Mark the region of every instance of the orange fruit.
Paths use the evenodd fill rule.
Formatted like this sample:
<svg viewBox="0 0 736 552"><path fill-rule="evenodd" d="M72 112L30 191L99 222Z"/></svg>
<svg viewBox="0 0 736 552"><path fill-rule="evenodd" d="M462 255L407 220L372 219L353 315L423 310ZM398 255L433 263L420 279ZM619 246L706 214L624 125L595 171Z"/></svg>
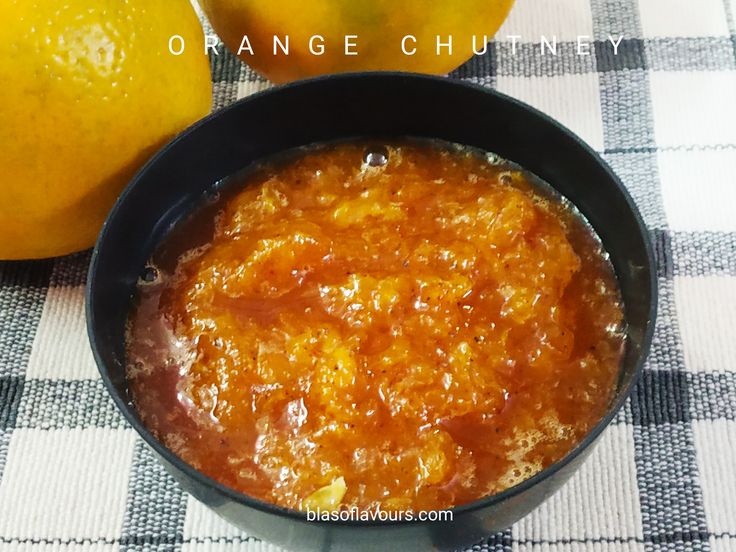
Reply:
<svg viewBox="0 0 736 552"><path fill-rule="evenodd" d="M270 80L278 83L321 74L351 71L396 70L442 74L451 71L473 55L473 36L476 36L476 49L481 52L486 40L490 40L501 25L513 4L513 0L461 0L429 2L425 0L373 0L369 3L350 0L200 0L201 4L215 30L226 45L244 61ZM274 34L284 44L289 36L289 53L285 56L278 45L274 56ZM452 52L444 45L437 54L437 35L443 45L452 36ZM347 38L349 51L355 51L358 55L345 55L345 35L354 35L358 38ZM324 54L313 54L324 46ZM414 53L408 56L402 49L402 40L405 51Z"/></svg>
<svg viewBox="0 0 736 552"><path fill-rule="evenodd" d="M0 51L0 165L3 174L0 186L0 259L38 258L71 253L91 246L112 203L131 176L156 149L211 108L210 66L201 46L204 36L198 19L188 0L149 1L145 0L1 0L0 13L3 29ZM181 35L189 46L181 56L169 53L169 38L174 34Z"/></svg>

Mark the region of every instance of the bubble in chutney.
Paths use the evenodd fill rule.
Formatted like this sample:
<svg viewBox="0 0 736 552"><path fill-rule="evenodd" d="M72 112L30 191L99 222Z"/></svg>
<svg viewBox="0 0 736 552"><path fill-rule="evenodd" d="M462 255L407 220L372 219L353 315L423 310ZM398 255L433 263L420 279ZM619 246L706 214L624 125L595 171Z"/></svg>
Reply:
<svg viewBox="0 0 736 552"><path fill-rule="evenodd" d="M389 159L389 150L384 146L372 146L367 149L364 155L364 162L371 167L378 167L386 165Z"/></svg>

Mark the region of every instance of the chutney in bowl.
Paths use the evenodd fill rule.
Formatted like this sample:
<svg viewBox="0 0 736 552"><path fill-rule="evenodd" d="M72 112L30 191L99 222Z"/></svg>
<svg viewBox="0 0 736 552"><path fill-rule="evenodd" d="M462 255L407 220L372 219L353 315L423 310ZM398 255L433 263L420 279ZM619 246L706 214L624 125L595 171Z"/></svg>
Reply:
<svg viewBox="0 0 736 552"><path fill-rule="evenodd" d="M90 334L103 377L126 416L185 487L223 516L251 532L286 546L335 549L374 548L388 537L392 546L447 548L470 543L515 521L542 501L569 476L622 403L641 366L650 337L655 301L651 252L641 220L626 192L598 157L561 126L518 102L479 88L428 77L382 74L333 77L292 85L245 100L193 128L154 158L119 199L93 256L88 292ZM452 507L452 522L308 522L304 509L348 507L420 510ZM155 343L163 337L181 345L182 359L171 355ZM195 219L210 208L218 222L204 230ZM402 141L401 135L435 140L432 144ZM443 104L444 110L428 118L426 108Z"/></svg>
<svg viewBox="0 0 736 552"><path fill-rule="evenodd" d="M281 156L221 185L204 210L180 224L152 258L138 288L138 305L130 318L127 369L133 400L144 423L174 452L211 477L241 492L290 508L332 510L339 508L425 510L453 507L512 487L564 456L603 415L613 395L623 349L623 315L614 271L593 232L575 209L521 169L485 153L444 143L408 141L385 144L354 142L313 147Z"/></svg>

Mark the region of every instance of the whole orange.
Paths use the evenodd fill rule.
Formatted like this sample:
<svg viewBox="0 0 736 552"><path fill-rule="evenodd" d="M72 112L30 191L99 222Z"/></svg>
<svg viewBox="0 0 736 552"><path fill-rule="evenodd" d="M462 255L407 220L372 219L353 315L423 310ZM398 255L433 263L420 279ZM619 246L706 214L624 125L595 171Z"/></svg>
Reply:
<svg viewBox="0 0 736 552"><path fill-rule="evenodd" d="M362 2L354 0L200 0L214 29L226 45L244 61L273 82L283 82L326 73L378 70L399 70L440 74L449 72L472 56L474 35L476 51L481 51L486 41L495 34L510 10L513 0L385 0ZM282 53L288 36L288 55ZM274 55L274 34L279 38ZM346 40L351 54L345 56ZM451 36L452 48L448 47Z"/></svg>
<svg viewBox="0 0 736 552"><path fill-rule="evenodd" d="M66 254L91 246L112 203L130 177L159 146L211 109L211 85L208 61L200 45L204 39L199 21L188 0L149 1L145 0L1 0L0 13L3 31L0 43L0 215L0 259L38 258ZM179 34L191 45L180 57L169 53L169 38Z"/></svg>

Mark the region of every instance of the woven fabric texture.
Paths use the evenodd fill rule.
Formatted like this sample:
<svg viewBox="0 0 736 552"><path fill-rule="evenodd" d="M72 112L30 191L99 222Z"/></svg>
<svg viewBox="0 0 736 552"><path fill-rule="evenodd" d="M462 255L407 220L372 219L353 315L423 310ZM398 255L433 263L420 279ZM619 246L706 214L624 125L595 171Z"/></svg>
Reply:
<svg viewBox="0 0 736 552"><path fill-rule="evenodd" d="M551 499L507 531L489 536L472 550L555 551L593 550L668 551L736 551L736 0L520 0L486 54L472 60L449 76L495 88L542 109L568 126L604 156L632 193L650 229L658 260L660 311L652 349L642 380L583 468ZM226 524L179 488L117 412L102 385L90 353L84 326L83 289L89 253L38 262L0 263L0 551L152 550L161 551L264 551L277 549ZM269 85L221 48L211 58L216 110ZM557 54L541 53L540 36L557 37ZM578 51L578 36L591 45Z"/></svg>

